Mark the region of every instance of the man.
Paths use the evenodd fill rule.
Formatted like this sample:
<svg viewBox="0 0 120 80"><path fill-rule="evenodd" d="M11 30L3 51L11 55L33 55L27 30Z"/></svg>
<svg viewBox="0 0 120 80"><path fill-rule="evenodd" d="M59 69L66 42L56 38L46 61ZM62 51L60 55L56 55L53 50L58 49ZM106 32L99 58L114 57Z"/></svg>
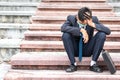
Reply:
<svg viewBox="0 0 120 80"><path fill-rule="evenodd" d="M67 18L67 19L63 25L62 24L61 30L63 33L62 38L64 45L66 51L68 56L71 63L71 64L66 70L66 72L72 72L77 71L77 65L75 59L75 57L77 57L81 55L82 53L82 56L87 57L93 56L92 57L90 65L90 70L96 72L102 72L102 69L98 66L97 61L101 52L102 48L103 50L104 43L106 39L106 35L109 35L111 31L110 30L110 29L106 27L102 24L101 24L96 16L92 16L92 12L89 8L85 7L84 7L80 9L79 10L77 15L69 15ZM96 29L97 32L94 36L94 31ZM82 39L82 42L79 40ZM81 58L80 61L82 60Z"/></svg>

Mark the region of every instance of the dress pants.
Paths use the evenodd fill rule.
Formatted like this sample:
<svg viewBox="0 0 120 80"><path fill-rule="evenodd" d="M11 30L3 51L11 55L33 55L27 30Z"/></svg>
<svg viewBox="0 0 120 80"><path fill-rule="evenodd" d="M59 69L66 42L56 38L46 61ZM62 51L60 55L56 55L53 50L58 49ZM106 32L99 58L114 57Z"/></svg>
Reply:
<svg viewBox="0 0 120 80"><path fill-rule="evenodd" d="M92 60L97 61L97 59L98 59L102 49L103 49L104 43L106 39L106 34L103 32L98 32L91 38L89 38L89 41L87 43L83 44L83 52L82 56L84 57L88 57L92 56ZM72 35L69 33L63 33L62 38L64 46L68 56L71 63L72 64L76 63L75 62L75 57L78 57L79 55L79 40L81 36L77 37Z"/></svg>

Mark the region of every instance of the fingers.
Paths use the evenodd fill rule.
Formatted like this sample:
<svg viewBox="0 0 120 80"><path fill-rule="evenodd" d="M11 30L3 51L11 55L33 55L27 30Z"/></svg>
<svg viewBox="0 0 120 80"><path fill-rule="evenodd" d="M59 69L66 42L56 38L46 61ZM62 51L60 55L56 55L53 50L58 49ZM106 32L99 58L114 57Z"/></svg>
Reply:
<svg viewBox="0 0 120 80"><path fill-rule="evenodd" d="M81 29L81 31L83 35L83 39L84 43L87 43L89 39L88 35L85 29Z"/></svg>
<svg viewBox="0 0 120 80"><path fill-rule="evenodd" d="M89 39L88 34L86 33L84 33L83 38L84 43L87 43Z"/></svg>
<svg viewBox="0 0 120 80"><path fill-rule="evenodd" d="M91 27L96 28L96 26L94 22L93 23L92 19L88 20L87 19L87 24Z"/></svg>
<svg viewBox="0 0 120 80"><path fill-rule="evenodd" d="M88 19L87 20L87 21L92 22L92 18Z"/></svg>
<svg viewBox="0 0 120 80"><path fill-rule="evenodd" d="M87 43L89 39L87 38L89 37L86 37L83 39L84 43Z"/></svg>
<svg viewBox="0 0 120 80"><path fill-rule="evenodd" d="M83 14L86 19L90 19L91 18L90 14L86 12L86 13Z"/></svg>

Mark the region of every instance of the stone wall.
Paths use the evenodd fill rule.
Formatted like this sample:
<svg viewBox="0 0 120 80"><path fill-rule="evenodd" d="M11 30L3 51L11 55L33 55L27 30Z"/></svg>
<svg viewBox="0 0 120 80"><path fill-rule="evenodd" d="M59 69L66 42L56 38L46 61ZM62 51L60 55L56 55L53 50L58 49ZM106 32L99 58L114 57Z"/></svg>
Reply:
<svg viewBox="0 0 120 80"><path fill-rule="evenodd" d="M0 0L0 63L4 61L9 61L11 56L15 54L20 52L20 43L23 38L24 40L24 32L29 29L28 28L30 23L30 17L35 14L34 13L36 10L37 5L39 4L40 0Z"/></svg>
<svg viewBox="0 0 120 80"><path fill-rule="evenodd" d="M120 0L107 0L107 1L109 4L110 5L114 8L115 9L113 9L117 16L120 16Z"/></svg>

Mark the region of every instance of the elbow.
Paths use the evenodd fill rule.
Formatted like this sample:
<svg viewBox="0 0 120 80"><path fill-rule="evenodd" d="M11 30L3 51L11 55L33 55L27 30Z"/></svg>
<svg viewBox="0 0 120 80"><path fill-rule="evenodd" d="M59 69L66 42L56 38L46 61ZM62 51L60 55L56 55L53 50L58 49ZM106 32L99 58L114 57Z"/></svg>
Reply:
<svg viewBox="0 0 120 80"><path fill-rule="evenodd" d="M61 26L61 32L64 32L64 28L65 27Z"/></svg>
<svg viewBox="0 0 120 80"><path fill-rule="evenodd" d="M111 33L112 32L108 32L107 35L110 35Z"/></svg>
<svg viewBox="0 0 120 80"><path fill-rule="evenodd" d="M109 29L107 33L107 35L110 35L111 34L111 30Z"/></svg>
<svg viewBox="0 0 120 80"><path fill-rule="evenodd" d="M109 31L108 34L109 36L111 33L111 31Z"/></svg>

